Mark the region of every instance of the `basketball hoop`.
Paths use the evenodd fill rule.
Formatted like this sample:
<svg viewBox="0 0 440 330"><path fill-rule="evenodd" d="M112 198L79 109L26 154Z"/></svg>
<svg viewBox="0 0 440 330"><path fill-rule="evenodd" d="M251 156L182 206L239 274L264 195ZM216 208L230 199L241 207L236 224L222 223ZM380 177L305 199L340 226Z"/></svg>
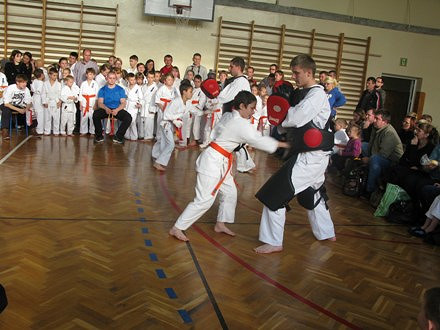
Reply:
<svg viewBox="0 0 440 330"><path fill-rule="evenodd" d="M176 26L178 28L180 28L187 27L189 22L191 11L192 5L187 5L175 4L171 6L172 7L175 14Z"/></svg>

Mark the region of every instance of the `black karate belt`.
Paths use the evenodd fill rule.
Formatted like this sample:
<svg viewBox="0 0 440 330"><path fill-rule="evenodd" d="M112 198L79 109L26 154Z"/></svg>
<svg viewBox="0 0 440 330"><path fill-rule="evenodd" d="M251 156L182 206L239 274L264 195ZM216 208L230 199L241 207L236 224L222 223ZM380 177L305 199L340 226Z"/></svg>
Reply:
<svg viewBox="0 0 440 330"><path fill-rule="evenodd" d="M298 201L298 203L306 209L308 210L312 210L316 208L319 204L321 200L324 200L327 211L329 208L327 202L329 199L328 194L327 196L325 185L324 187L324 183L320 188L316 189L316 190L311 187L309 187L297 195ZM319 199L315 202L314 198L316 193L318 193L319 191L320 195Z"/></svg>
<svg viewBox="0 0 440 330"><path fill-rule="evenodd" d="M7 296L6 297L6 292L3 286L0 283L0 313L7 307L8 303Z"/></svg>
<svg viewBox="0 0 440 330"><path fill-rule="evenodd" d="M292 182L292 170L299 154L296 154L289 158L277 172L272 175L269 179L260 189L256 194L256 198L271 210L275 211L281 208L285 207L290 211L289 203L295 196L295 191Z"/></svg>
<svg viewBox="0 0 440 330"><path fill-rule="evenodd" d="M244 149L246 157L246 160L249 160L249 155L247 149L245 148L245 144L241 144L233 150L233 152L237 152L241 149Z"/></svg>

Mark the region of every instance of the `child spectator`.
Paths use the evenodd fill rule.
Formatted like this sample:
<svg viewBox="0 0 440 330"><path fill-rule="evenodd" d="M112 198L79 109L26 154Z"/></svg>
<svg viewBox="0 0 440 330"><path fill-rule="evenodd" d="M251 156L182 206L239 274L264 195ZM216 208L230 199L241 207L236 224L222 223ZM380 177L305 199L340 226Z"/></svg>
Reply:
<svg viewBox="0 0 440 330"><path fill-rule="evenodd" d="M155 64L154 60L150 59L148 59L145 64L146 68L146 72L154 72L152 73L156 72L155 68Z"/></svg>
<svg viewBox="0 0 440 330"><path fill-rule="evenodd" d="M72 137L73 133L76 110L76 105L74 104L78 102L79 92L80 92L79 87L75 84L73 76L69 75L64 78L64 82L65 86L62 88L61 93L62 108L61 115L61 126L60 131L62 136L66 136L66 125L67 127L67 135Z"/></svg>
<svg viewBox="0 0 440 330"><path fill-rule="evenodd" d="M361 129L357 124L352 124L349 129L348 135L350 138L345 147L339 149L338 154L332 155L332 161L335 167L340 171L344 170L345 164L347 159L351 159L358 158L361 153L361 138L360 140Z"/></svg>
<svg viewBox="0 0 440 330"><path fill-rule="evenodd" d="M276 70L274 74L275 76L275 82L281 81L284 80L284 74L282 70Z"/></svg>
<svg viewBox="0 0 440 330"><path fill-rule="evenodd" d="M172 61L173 63L173 58L170 54L164 56L164 62L165 66L163 66L160 70L161 75L165 75L171 72L173 68Z"/></svg>
<svg viewBox="0 0 440 330"><path fill-rule="evenodd" d="M347 124L346 120L344 119L339 118L335 120L334 129L335 130L334 139L335 146L333 148L333 154L338 154L341 149L345 148L345 147L349 140L349 138L346 132Z"/></svg>
<svg viewBox="0 0 440 330"><path fill-rule="evenodd" d="M418 322L420 329L425 330L440 330L440 287L435 287L430 289L425 292L424 299L421 311L418 316Z"/></svg>

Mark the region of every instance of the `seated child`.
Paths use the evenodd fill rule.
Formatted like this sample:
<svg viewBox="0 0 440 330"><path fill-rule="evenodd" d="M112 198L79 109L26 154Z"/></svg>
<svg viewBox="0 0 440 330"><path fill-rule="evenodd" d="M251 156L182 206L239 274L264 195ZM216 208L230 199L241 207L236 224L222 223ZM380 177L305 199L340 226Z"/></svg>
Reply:
<svg viewBox="0 0 440 330"><path fill-rule="evenodd" d="M345 164L347 159L351 159L359 157L361 153L361 141L360 137L361 129L357 124L351 124L348 134L350 138L344 149L339 149L338 154L334 154L332 157L332 164L340 171L344 170Z"/></svg>

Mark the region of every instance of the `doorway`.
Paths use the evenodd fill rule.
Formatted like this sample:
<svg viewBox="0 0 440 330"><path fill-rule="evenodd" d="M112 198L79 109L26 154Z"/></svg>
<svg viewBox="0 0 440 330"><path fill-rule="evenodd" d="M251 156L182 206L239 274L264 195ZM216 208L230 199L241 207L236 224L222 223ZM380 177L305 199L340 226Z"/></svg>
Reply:
<svg viewBox="0 0 440 330"><path fill-rule="evenodd" d="M383 88L386 93L384 108L391 112L391 123L398 132L400 130L402 121L406 115L414 110L415 101L417 92L420 92L422 83L422 78L412 77L408 77L385 73L383 73L382 76L384 84Z"/></svg>

